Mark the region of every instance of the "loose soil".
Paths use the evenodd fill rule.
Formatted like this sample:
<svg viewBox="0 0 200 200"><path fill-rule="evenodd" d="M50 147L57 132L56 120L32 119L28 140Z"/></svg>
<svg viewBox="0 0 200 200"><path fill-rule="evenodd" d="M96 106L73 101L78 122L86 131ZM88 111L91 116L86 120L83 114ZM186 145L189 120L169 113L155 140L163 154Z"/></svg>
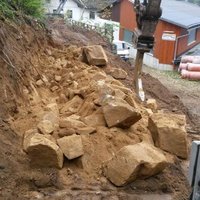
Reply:
<svg viewBox="0 0 200 200"><path fill-rule="evenodd" d="M76 76L78 83L84 84L88 83L87 77L79 77L81 70L83 70L88 66L79 60L80 51L80 47L84 45L100 44L104 47L109 58L109 65L102 69L109 75L111 67L120 67L128 72L128 79L121 81L128 87L133 88L133 69L130 64L125 62L110 52L110 45L99 35L93 32L89 32L76 27L70 27L65 25L62 20L57 21L49 20L45 25L49 29L44 29L44 24L40 24L30 20L26 21L20 20L17 25L0 20L0 50L0 58L1 72L0 83L2 87L0 89L0 101L1 105L0 110L0 199L100 199L142 199L140 195L145 193L150 195L154 194L161 195L168 194L176 200L187 200L190 192L189 187L183 166L183 161L169 154L165 154L172 163L162 173L145 180L138 180L133 183L121 188L116 188L103 177L99 168L99 164L104 160L110 158L111 154L127 144L134 143L140 141L139 132L148 130L143 127L142 122L137 124L135 128L135 137L128 132L125 136L118 128L98 130L96 135L85 137L85 149L94 161L86 170L82 169L81 163L77 160L70 162L66 160L64 168L60 170L49 168L32 168L29 163L28 156L22 151L22 137L25 130L35 127L43 113L45 105L50 102L56 101L60 95L64 90L61 88L56 92L52 93L49 89L55 86L61 87L54 81L54 75L62 75L67 72L60 68L61 65L71 66L71 69ZM181 101L179 97L171 92L156 79L148 74L144 74L143 77L147 97L151 97L157 100L160 109L166 109L172 112L186 114L188 122L192 128L194 119L188 114L188 110ZM40 88L36 86L36 81L45 77L50 80L50 84ZM90 73L97 68L93 67ZM67 63L62 62L67 59ZM94 144L96 148L91 148ZM166 199L162 195L161 199ZM94 153L90 151L94 149Z"/></svg>

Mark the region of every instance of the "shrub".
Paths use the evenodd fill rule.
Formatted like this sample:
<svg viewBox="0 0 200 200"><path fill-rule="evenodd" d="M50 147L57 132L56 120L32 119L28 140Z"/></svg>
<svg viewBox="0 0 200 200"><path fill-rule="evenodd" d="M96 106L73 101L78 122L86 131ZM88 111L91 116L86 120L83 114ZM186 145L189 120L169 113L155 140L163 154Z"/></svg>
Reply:
<svg viewBox="0 0 200 200"><path fill-rule="evenodd" d="M39 18L40 17L43 15L43 1L41 0L12 0L12 1L18 10L27 15L31 15L31 16Z"/></svg>
<svg viewBox="0 0 200 200"><path fill-rule="evenodd" d="M0 14L5 16L6 17L13 18L15 12L19 12L22 14L29 15L37 18L41 18L43 15L43 0L0 0Z"/></svg>

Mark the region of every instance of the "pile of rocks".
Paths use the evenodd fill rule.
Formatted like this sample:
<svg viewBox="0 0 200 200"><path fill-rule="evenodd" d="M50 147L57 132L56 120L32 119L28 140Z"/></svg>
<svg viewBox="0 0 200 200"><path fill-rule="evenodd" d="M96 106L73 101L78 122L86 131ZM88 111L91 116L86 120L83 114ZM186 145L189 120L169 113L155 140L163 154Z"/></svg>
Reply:
<svg viewBox="0 0 200 200"><path fill-rule="evenodd" d="M168 162L163 152L166 151L176 155L182 158L187 158L187 143L185 127L186 123L184 116L159 112L155 100L148 100L146 106L139 103L133 91L126 87L119 81L114 78L126 78L127 73L120 69L113 70L113 76L106 75L98 66L106 65L108 60L102 48L98 46L83 47L83 56L87 61L88 65L79 61L80 67L74 66L71 62L54 66L56 70L59 68L61 74L55 74L54 79L56 80L50 85L46 84L52 93L58 95L56 102L47 104L44 109L44 113L36 128L30 129L24 133L23 148L30 158L32 165L44 167L52 167L63 168L64 157L69 160L76 159L81 159L85 153L83 138L86 135L94 136L97 132L98 127L105 127L109 130L117 126L125 135L127 130L131 131L137 122L143 120L144 126L149 129L149 137L151 137L153 142L141 141L136 144L124 146L116 152L107 160L102 160L101 164L103 173L107 178L117 186L121 186L133 181L138 178L145 178L156 174L164 170ZM43 86L36 83L39 89ZM134 130L132 134L134 137Z"/></svg>

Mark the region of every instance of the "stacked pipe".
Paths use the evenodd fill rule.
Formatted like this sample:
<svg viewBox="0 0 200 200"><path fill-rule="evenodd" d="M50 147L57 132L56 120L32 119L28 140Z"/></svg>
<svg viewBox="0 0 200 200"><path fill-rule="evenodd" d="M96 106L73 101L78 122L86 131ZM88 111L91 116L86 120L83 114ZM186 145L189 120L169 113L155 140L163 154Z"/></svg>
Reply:
<svg viewBox="0 0 200 200"><path fill-rule="evenodd" d="M200 80L200 56L184 56L183 58L182 56L181 62L179 66L179 70L181 73L181 77L185 79L194 80Z"/></svg>

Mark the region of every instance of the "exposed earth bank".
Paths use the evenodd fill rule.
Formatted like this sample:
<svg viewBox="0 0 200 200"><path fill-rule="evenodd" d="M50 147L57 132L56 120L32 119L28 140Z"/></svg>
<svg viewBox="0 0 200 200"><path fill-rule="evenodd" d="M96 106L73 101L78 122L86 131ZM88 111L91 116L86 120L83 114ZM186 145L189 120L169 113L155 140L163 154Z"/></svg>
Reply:
<svg viewBox="0 0 200 200"><path fill-rule="evenodd" d="M23 135L27 130L36 128L41 119L48 110L47 105L55 102L61 111L66 103L76 95L76 92L85 100L93 105L94 97L85 95L87 93L81 91L73 91L85 87L91 84L91 76L98 72L107 72L105 76L110 78L115 83L111 76L106 76L112 74L112 68L123 68L128 73L126 79L121 81L127 88L133 89L133 71L130 65L114 55L110 51L110 45L101 37L95 33L82 30L76 27L68 27L61 21L48 21L45 30L44 25L30 20L20 21L16 24L11 24L5 21L1 21L0 44L1 49L0 56L1 73L0 78L0 104L0 198L5 199L99 199L142 199L140 195L147 194L143 199L148 199L148 194L153 200L160 197L150 195L163 195L162 199L172 198L176 200L184 200L188 199L190 191L184 170L188 163L169 153L164 153L169 162L168 167L160 173L150 178L143 180L137 180L125 186L118 188L112 185L102 174L100 165L102 161L110 159L112 155L126 145L135 144L144 140L152 141L150 134L147 128L147 119L148 113L144 114L144 118L137 123L132 129L111 128L105 127L96 128L95 134L83 136L84 149L89 158L88 162L84 163L78 159L71 161L65 159L64 166L61 170L50 168L34 168L30 164L28 157L22 148ZM159 109L166 109L170 112L186 115L189 124L192 126L193 119L188 114L188 110L182 103L178 96L174 95L157 80L149 75L144 75L144 87L149 97L157 99ZM81 58L81 47L95 44L102 45L104 48L109 59L107 67L99 68L92 66L88 66ZM87 116L100 108L95 104L93 108L87 106L79 113L81 117ZM132 93L134 100L140 109L144 110L144 107ZM63 134L60 129L55 131L55 135ZM75 111L74 110L70 110L71 114ZM69 113L65 113L66 118ZM93 93L89 90L89 94Z"/></svg>

